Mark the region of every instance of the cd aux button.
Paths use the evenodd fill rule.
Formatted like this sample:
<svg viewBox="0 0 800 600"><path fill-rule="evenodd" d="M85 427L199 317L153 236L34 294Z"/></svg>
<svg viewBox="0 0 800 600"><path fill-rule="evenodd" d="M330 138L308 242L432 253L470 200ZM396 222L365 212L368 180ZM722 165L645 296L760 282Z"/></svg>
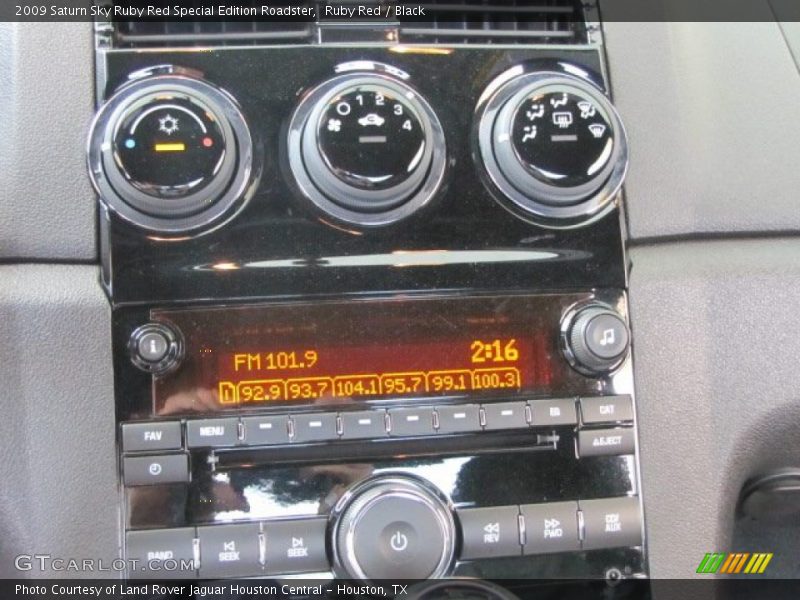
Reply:
<svg viewBox="0 0 800 600"><path fill-rule="evenodd" d="M217 419L205 419L188 421L186 425L187 435L187 444L189 448L215 448L236 446L239 441L239 420L235 418L221 418Z"/></svg>
<svg viewBox="0 0 800 600"><path fill-rule="evenodd" d="M584 532L583 549L609 548L632 546L638 546L642 544L642 520L638 497L617 498L590 500L582 500L578 503L583 514Z"/></svg>

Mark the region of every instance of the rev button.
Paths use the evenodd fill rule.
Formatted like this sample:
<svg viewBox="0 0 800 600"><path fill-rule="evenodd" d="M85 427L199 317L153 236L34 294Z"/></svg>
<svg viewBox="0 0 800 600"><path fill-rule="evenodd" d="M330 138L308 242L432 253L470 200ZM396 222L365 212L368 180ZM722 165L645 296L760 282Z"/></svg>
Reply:
<svg viewBox="0 0 800 600"><path fill-rule="evenodd" d="M517 556L521 554L519 523L519 510L517 506L511 507L499 507L464 509L458 511L457 515L461 525L463 543L462 547L461 558L465 560L483 558Z"/></svg>

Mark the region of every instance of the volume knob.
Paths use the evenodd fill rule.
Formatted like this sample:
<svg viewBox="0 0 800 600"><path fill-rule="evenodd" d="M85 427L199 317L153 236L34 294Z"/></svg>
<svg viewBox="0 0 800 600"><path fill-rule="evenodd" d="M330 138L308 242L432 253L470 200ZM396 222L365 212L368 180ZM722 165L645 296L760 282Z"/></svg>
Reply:
<svg viewBox="0 0 800 600"><path fill-rule="evenodd" d="M607 373L618 367L623 361L628 353L630 338L628 327L624 319L613 310L604 306L594 305L581 310L570 319L565 328L565 354L575 368L584 374L593 375Z"/></svg>
<svg viewBox="0 0 800 600"><path fill-rule="evenodd" d="M454 557L455 525L451 509L443 498L425 483L405 476L385 476L363 483L344 498L333 532L333 542L337 572L352 578L373 580L388 579L417 579L440 578L448 573Z"/></svg>

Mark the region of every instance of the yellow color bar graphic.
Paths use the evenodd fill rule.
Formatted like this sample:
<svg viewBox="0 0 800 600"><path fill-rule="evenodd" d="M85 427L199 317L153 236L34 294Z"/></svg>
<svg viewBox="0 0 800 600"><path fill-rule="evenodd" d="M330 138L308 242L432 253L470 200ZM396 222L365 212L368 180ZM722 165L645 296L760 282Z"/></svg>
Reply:
<svg viewBox="0 0 800 600"><path fill-rule="evenodd" d="M186 145L183 143L156 143L153 149L157 152L182 152L186 150Z"/></svg>

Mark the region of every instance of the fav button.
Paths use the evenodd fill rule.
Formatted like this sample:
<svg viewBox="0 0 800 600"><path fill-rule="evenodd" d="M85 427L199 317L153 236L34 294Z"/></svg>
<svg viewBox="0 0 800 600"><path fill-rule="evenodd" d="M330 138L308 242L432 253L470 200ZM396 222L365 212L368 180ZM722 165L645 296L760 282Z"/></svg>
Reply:
<svg viewBox="0 0 800 600"><path fill-rule="evenodd" d="M127 423L122 425L122 443L124 452L156 451L163 450L176 450L181 448L182 444L181 426L180 422L175 421L171 422Z"/></svg>

